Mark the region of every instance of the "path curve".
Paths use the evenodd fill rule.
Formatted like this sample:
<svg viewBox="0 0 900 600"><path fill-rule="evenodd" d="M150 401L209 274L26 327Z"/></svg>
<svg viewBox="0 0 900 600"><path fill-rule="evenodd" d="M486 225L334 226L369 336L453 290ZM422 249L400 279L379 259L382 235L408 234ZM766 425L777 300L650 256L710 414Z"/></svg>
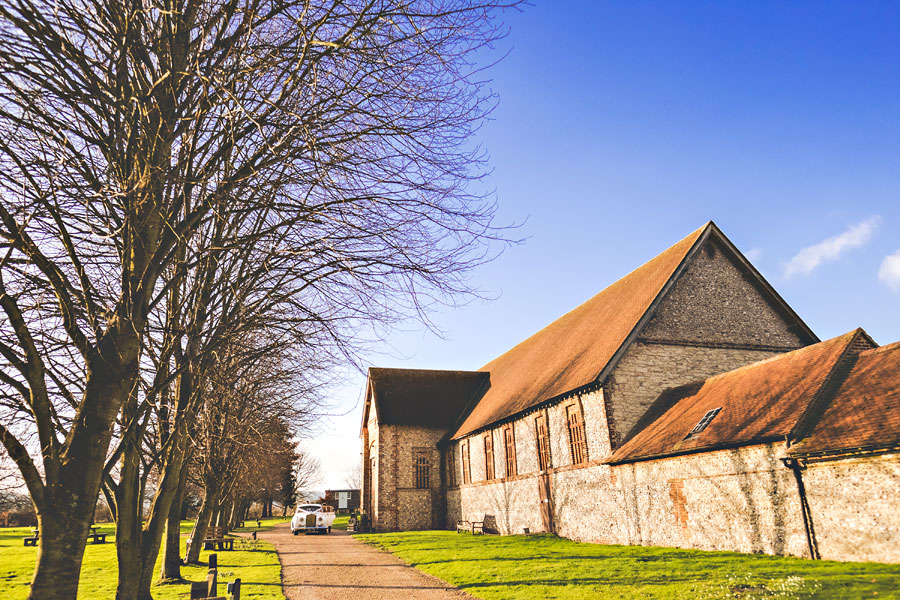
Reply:
<svg viewBox="0 0 900 600"><path fill-rule="evenodd" d="M292 535L288 523L276 525L274 529L259 534L259 538L274 544L282 569L282 585L287 600L449 600L473 599L473 597L437 578L417 570L391 554L355 540L345 531L335 531L326 535Z"/></svg>

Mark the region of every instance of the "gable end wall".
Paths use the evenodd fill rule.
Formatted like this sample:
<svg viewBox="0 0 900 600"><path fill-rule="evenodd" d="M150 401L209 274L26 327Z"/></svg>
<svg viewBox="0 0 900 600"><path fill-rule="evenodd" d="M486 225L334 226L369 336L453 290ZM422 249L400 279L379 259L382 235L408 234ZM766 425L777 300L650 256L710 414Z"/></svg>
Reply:
<svg viewBox="0 0 900 600"><path fill-rule="evenodd" d="M699 248L684 271L664 298L638 338L628 349L606 381L609 397L607 411L613 448L617 447L664 389L701 380L805 345L795 326L771 304L715 240L709 239Z"/></svg>

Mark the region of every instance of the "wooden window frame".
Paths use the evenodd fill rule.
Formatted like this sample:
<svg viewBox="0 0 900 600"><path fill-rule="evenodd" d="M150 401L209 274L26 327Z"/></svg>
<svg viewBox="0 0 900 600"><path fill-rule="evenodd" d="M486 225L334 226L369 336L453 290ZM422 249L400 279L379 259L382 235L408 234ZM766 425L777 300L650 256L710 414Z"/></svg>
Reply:
<svg viewBox="0 0 900 600"><path fill-rule="evenodd" d="M515 439L515 433L513 424L507 424L503 429L504 443L506 474L507 477L511 477L517 475L517 467Z"/></svg>
<svg viewBox="0 0 900 600"><path fill-rule="evenodd" d="M585 428L583 416L580 406L575 402L566 406L566 423L568 434L570 457L573 465L588 462L588 451L585 434Z"/></svg>
<svg viewBox="0 0 900 600"><path fill-rule="evenodd" d="M460 451L462 467L462 483L467 484L471 483L471 469L469 449L469 440L463 440L460 444Z"/></svg>
<svg viewBox="0 0 900 600"><path fill-rule="evenodd" d="M495 479L495 470L493 444L492 432L488 431L482 436L484 449L485 467L485 480L489 481Z"/></svg>
<svg viewBox="0 0 900 600"><path fill-rule="evenodd" d="M415 489L431 489L431 462L430 451L426 449L417 449L413 451L414 479Z"/></svg>
<svg viewBox="0 0 900 600"><path fill-rule="evenodd" d="M552 468L552 458L550 446L548 418L545 413L540 413L535 419L535 430L537 449L539 471L545 471Z"/></svg>

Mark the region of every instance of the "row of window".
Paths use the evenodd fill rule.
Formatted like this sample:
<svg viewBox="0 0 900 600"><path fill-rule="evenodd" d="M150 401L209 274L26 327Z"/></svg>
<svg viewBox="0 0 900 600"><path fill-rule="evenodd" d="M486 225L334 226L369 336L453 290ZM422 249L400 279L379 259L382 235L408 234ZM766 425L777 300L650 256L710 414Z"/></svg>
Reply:
<svg viewBox="0 0 900 600"><path fill-rule="evenodd" d="M566 406L566 424L569 449L572 464L579 464L588 461L588 455L583 416L579 405L574 403ZM546 413L542 411L533 419L539 471L544 471L552 467L550 439ZM517 474L516 448L514 428L511 423L504 426L502 430L503 454L506 469L505 476L510 477ZM486 481L496 479L493 432L489 431L482 435ZM472 483L471 471L470 439L466 439L459 443L462 472L462 483ZM449 460L451 485L456 485L455 460Z"/></svg>

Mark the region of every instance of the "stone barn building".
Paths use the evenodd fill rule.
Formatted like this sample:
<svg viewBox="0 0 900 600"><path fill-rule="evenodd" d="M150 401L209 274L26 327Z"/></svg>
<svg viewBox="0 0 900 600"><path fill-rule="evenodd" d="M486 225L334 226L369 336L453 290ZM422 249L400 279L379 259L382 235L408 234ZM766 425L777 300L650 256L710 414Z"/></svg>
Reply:
<svg viewBox="0 0 900 600"><path fill-rule="evenodd" d="M880 348L860 329L822 343L728 239L711 222L475 372L370 368L362 426L364 466L363 505L379 531L453 527L458 520L480 520L500 534L545 531L584 541L772 553L846 560L900 561L900 519L891 507L900 489L900 343Z"/></svg>

